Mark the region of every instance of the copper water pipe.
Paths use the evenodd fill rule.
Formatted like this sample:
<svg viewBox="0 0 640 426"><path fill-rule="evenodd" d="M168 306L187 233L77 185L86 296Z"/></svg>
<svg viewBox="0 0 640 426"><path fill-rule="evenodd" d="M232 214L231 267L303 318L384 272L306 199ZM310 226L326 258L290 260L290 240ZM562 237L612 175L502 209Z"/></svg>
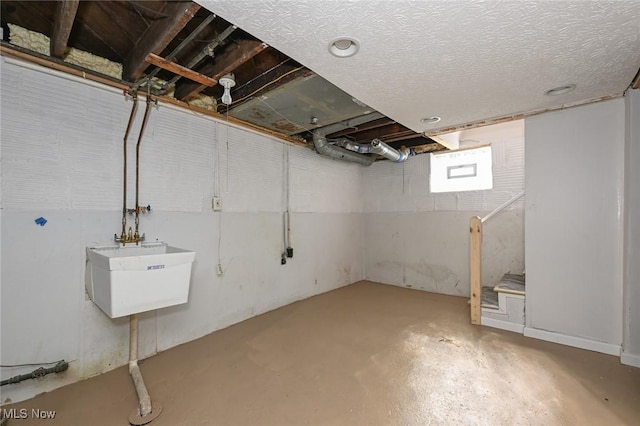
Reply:
<svg viewBox="0 0 640 426"><path fill-rule="evenodd" d="M135 115L137 110L138 101L136 92L131 94L133 101L132 109L130 115L125 134L123 141L124 162L123 185L123 191L122 228L120 240L124 243L126 240L126 218L127 210L126 206L127 202L127 141L133 121Z"/></svg>
<svg viewBox="0 0 640 426"><path fill-rule="evenodd" d="M136 147L136 168L135 199L135 227L134 240L136 244L140 241L139 228L139 214L140 210L139 203L139 158L140 146L145 128L147 123L149 114L151 107L152 102L151 96L147 93L147 101L144 115Z"/></svg>

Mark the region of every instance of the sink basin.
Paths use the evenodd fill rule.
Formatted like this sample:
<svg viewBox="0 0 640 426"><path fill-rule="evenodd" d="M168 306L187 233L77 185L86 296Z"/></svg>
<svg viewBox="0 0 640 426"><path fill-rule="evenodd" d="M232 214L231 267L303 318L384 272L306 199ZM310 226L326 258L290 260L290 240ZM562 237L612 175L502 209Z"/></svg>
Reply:
<svg viewBox="0 0 640 426"><path fill-rule="evenodd" d="M143 243L138 246L129 246L123 247L119 245L93 246L87 247L87 269L85 279L85 286L91 300L105 312L109 317L114 318L185 303L188 299L192 263L195 258L195 252L170 246L164 243Z"/></svg>

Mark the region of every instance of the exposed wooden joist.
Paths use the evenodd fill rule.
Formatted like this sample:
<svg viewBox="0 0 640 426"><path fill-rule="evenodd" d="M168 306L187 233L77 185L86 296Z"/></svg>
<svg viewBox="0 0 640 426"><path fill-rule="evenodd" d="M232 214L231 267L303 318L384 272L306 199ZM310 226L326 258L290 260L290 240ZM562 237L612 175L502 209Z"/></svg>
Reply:
<svg viewBox="0 0 640 426"><path fill-rule="evenodd" d="M231 72L242 64L246 62L268 47L266 44L256 40L241 40L222 55L216 56L215 63L210 63L199 70L199 72L212 78L217 81L223 76ZM189 100L206 88L201 84L188 82L177 86L175 92L175 98L183 100Z"/></svg>
<svg viewBox="0 0 640 426"><path fill-rule="evenodd" d="M428 139L421 134L418 134L412 131L408 131L411 133L400 134L396 135L391 135L378 138L382 140L386 143L390 143L403 141L413 139Z"/></svg>
<svg viewBox="0 0 640 426"><path fill-rule="evenodd" d="M62 58L66 50L67 44L75 18L79 3L79 0L63 0L57 2L50 42L50 55L58 58Z"/></svg>
<svg viewBox="0 0 640 426"><path fill-rule="evenodd" d="M129 91L132 87L122 81L108 76L102 75L94 71L85 69L75 65L64 62L60 59L54 58L35 52L9 44L5 42L0 42L0 56L7 56L55 70L60 71L79 78L84 79L122 90ZM178 107L193 111L201 115L209 116L235 126L243 128L262 134L286 141L292 144L307 147L310 145L304 141L273 130L263 128L242 120L215 112L211 110L191 105L187 103L168 96L154 96L158 101ZM137 92L142 95L147 95L143 89Z"/></svg>
<svg viewBox="0 0 640 426"><path fill-rule="evenodd" d="M385 142L384 135L395 135L402 136L410 134L414 137L420 136L420 135L397 123L391 121L391 123L381 126L362 129L359 125L357 129L351 129L348 131L340 132L342 136L348 136L355 139L357 141L369 141L375 138L379 138ZM331 137L337 137L334 135L329 135Z"/></svg>
<svg viewBox="0 0 640 426"><path fill-rule="evenodd" d="M352 135L357 132L362 132L386 126L391 125L396 123L393 120L385 117L385 118L378 119L361 125L357 127L357 129L352 128L348 128L344 130L337 132L331 134L330 137L334 138L347 135Z"/></svg>
<svg viewBox="0 0 640 426"><path fill-rule="evenodd" d="M211 78L176 63L161 57L153 53L149 53L146 58L146 62L171 72L177 74L206 86L211 87L216 85L217 81Z"/></svg>
<svg viewBox="0 0 640 426"><path fill-rule="evenodd" d="M179 2L168 2L162 12L168 16L167 18L159 19L149 26L123 63L123 79L127 81L135 81L140 77L147 66L145 59L149 53L160 54L171 41L195 15L201 6L192 2L181 1Z"/></svg>

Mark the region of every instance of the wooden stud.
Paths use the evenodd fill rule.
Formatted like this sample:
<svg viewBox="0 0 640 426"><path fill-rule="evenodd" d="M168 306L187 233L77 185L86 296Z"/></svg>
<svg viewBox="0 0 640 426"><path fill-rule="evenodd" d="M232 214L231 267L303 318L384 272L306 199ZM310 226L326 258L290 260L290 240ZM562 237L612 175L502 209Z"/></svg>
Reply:
<svg viewBox="0 0 640 426"><path fill-rule="evenodd" d="M56 10L54 16L52 34L50 40L50 55L58 58L62 58L65 52L70 34L75 18L79 3L79 0L63 0L57 2Z"/></svg>
<svg viewBox="0 0 640 426"><path fill-rule="evenodd" d="M211 87L215 86L218 82L218 81L169 60L161 57L153 53L149 53L145 59L146 62L154 65L176 74L177 74L206 86Z"/></svg>
<svg viewBox="0 0 640 426"><path fill-rule="evenodd" d="M482 226L481 217L471 217L469 223L470 229L469 248L470 270L470 297L471 323L477 325L481 325L481 306L482 286L481 282L482 266Z"/></svg>

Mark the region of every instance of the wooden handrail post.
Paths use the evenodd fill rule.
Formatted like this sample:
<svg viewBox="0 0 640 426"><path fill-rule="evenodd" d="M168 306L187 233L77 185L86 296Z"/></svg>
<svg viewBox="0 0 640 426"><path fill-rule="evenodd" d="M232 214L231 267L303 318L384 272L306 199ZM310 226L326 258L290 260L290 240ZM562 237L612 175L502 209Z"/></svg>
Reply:
<svg viewBox="0 0 640 426"><path fill-rule="evenodd" d="M482 260L482 220L478 216L470 218L470 227L469 251L470 267L470 297L471 323L477 325L481 325L481 307L482 287L481 282Z"/></svg>

